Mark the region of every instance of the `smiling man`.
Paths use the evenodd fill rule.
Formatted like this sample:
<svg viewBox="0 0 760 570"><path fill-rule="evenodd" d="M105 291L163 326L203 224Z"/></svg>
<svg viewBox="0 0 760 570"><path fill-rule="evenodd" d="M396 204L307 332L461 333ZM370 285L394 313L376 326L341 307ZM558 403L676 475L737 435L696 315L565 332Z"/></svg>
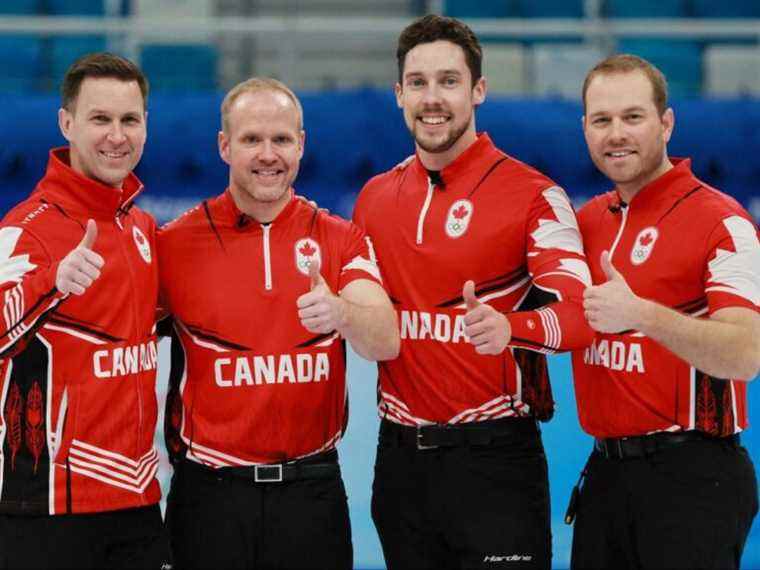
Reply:
<svg viewBox="0 0 760 570"><path fill-rule="evenodd" d="M738 568L744 543L758 507L756 481L752 463L739 441L739 433L748 426L746 388L760 368L760 248L756 224L738 203L693 176L689 160L670 158L666 150L675 124L674 111L667 106L667 83L660 70L634 55L616 55L601 62L590 71L583 86L585 138L594 163L616 186L583 207L578 216L594 285L585 291L584 310L597 335L591 347L573 354L577 402L582 428L596 438L577 505L572 560L573 568Z"/></svg>
<svg viewBox="0 0 760 570"><path fill-rule="evenodd" d="M0 568L159 568L169 557L159 509L158 456L153 441L156 419L155 373L156 365L155 313L159 276L154 251L154 219L133 205L143 186L132 172L141 157L146 138L147 80L133 63L115 55L98 52L73 63L63 80L59 127L70 146L51 150L47 171L29 198L15 207L0 224L0 288L4 302L0 354Z"/></svg>
<svg viewBox="0 0 760 570"><path fill-rule="evenodd" d="M481 74L482 49L471 29L455 19L429 15L413 23L400 34L397 52L399 80L395 88L397 101L416 146L415 158L369 181L358 198L353 219L366 230L375 244L387 287L399 316L402 345L400 358L379 364L379 413L382 417L371 507L389 569L498 568L549 568L552 562L547 467L537 422L552 417L553 404L544 354L587 346L593 334L583 317L582 292L590 281L574 212L564 191L547 177L498 150L486 134L475 131L475 109L486 100L486 80Z"/></svg>
<svg viewBox="0 0 760 570"><path fill-rule="evenodd" d="M282 568L350 570L353 564L347 502L335 449L347 425L346 339L362 357L377 360L396 357L400 343L394 313L382 285L370 242L363 232L351 223L321 211L294 196L292 188L304 150L305 138L301 105L294 93L277 80L256 77L234 87L222 102L222 129L218 136L220 156L229 166L229 187L222 195L207 201L161 230L159 237L162 298L175 320L169 393L167 399L167 444L175 470L168 502L167 519L177 568Z"/></svg>

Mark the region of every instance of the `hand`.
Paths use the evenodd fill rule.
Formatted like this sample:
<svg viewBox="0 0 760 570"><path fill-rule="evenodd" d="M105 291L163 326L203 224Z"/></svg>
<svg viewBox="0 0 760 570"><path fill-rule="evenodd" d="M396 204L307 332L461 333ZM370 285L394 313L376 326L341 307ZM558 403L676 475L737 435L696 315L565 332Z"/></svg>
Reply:
<svg viewBox="0 0 760 570"><path fill-rule="evenodd" d="M504 351L511 338L511 327L505 315L497 311L489 305L480 303L475 294L475 286L473 281L469 280L463 285L463 297L467 310L465 317L465 333L478 354L484 354L497 355Z"/></svg>
<svg viewBox="0 0 760 570"><path fill-rule="evenodd" d="M320 266L318 261L310 261L309 272L311 282L310 291L297 299L298 314L302 324L309 332L322 334L341 329L345 325L347 309L345 301L333 293L320 273Z"/></svg>
<svg viewBox="0 0 760 570"><path fill-rule="evenodd" d="M104 259L92 250L94 244L97 238L97 226L95 220L89 219L87 223L86 230L83 238L76 248L69 252L59 264L56 275L56 288L63 294L83 295L96 279L100 277L100 270L104 264Z"/></svg>
<svg viewBox="0 0 760 570"><path fill-rule="evenodd" d="M296 198L307 204L313 208L325 213L326 214L330 213L329 209L325 208L320 208L316 202L305 197L300 195L296 194Z"/></svg>
<svg viewBox="0 0 760 570"><path fill-rule="evenodd" d="M610 333L615 333L638 328L636 324L641 310L641 299L633 293L622 274L613 266L608 252L604 251L601 255L600 260L601 267L607 279L603 284L586 288L584 292L584 310L586 318L593 329L599 332Z"/></svg>

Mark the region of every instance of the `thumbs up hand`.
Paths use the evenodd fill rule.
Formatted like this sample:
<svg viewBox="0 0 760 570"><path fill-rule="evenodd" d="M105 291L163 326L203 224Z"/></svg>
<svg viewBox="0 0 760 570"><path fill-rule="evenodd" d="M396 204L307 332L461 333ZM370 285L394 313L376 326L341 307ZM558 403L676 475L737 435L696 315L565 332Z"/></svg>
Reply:
<svg viewBox="0 0 760 570"><path fill-rule="evenodd" d="M593 329L599 332L610 333L616 333L637 328L638 319L641 299L633 293L622 274L613 265L608 251L603 251L600 257L600 265L607 281L600 285L588 287L584 292L584 310L586 318Z"/></svg>
<svg viewBox="0 0 760 570"><path fill-rule="evenodd" d="M56 288L63 294L83 295L96 279L100 278L100 270L104 264L104 259L92 249L97 238L97 223L89 218L86 228L85 233L80 243L60 261L56 275Z"/></svg>
<svg viewBox="0 0 760 570"><path fill-rule="evenodd" d="M345 301L333 293L321 274L319 261L314 260L309 264L310 291L300 296L297 300L298 314L302 324L309 332L323 334L336 330L340 331L345 324L347 316L347 309Z"/></svg>
<svg viewBox="0 0 760 570"><path fill-rule="evenodd" d="M311 291L314 291L317 287L321 286L329 288L326 283L320 272L320 264L318 260L313 260L309 265L309 275L310 279Z"/></svg>
<svg viewBox="0 0 760 570"><path fill-rule="evenodd" d="M497 311L489 305L481 303L477 298L475 292L475 283L469 279L463 286L463 298L467 311L464 319L465 325L465 333L470 343L474 346L477 353L495 355L500 354L507 346L511 338L511 327L505 315Z"/></svg>
<svg viewBox="0 0 760 570"><path fill-rule="evenodd" d="M625 284L625 280L621 273L615 268L611 261L610 256L608 251L603 251L600 257L600 264L603 271L608 281L621 281Z"/></svg>

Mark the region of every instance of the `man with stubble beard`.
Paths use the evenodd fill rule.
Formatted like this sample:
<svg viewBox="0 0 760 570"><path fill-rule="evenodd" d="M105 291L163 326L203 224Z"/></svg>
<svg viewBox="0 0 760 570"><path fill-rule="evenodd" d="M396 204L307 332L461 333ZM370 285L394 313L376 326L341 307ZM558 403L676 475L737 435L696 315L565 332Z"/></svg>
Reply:
<svg viewBox="0 0 760 570"><path fill-rule="evenodd" d="M399 317L402 350L398 359L379 363L379 411L381 422L371 509L389 568L439 569L448 568L550 568L551 542L547 466L537 422L549 420L554 410L544 354L587 346L593 335L583 316L582 295L590 280L574 212L564 191L544 175L498 150L486 133L476 132L474 111L486 98L486 83L481 74L482 51L472 30L455 19L429 15L408 26L400 35L397 52L399 80L395 88L397 101L416 144L416 157L366 183L356 205L354 219L373 240L387 287Z"/></svg>
<svg viewBox="0 0 760 570"><path fill-rule="evenodd" d="M674 110L668 107L666 78L655 66L636 56L622 54L602 60L589 72L583 85L584 133L592 160L615 187L585 204L578 214L594 285L586 291L584 304L588 320L597 333L591 348L573 354L573 368L579 417L583 430L596 438L578 500L572 559L572 568L737 568L758 503L754 467L738 437L748 425L747 384L760 370L760 242L753 218L733 199L694 177L688 159L670 157L666 149L675 125Z"/></svg>

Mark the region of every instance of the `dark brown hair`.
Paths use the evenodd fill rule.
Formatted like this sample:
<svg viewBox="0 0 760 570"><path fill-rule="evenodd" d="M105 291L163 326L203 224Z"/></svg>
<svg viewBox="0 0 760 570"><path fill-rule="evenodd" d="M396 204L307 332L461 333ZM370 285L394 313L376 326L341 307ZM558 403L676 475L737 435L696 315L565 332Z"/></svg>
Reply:
<svg viewBox="0 0 760 570"><path fill-rule="evenodd" d="M405 28L401 33L398 41L397 54L399 77L399 82L402 83L405 60L406 54L419 44L430 43L440 40L449 41L462 48L466 62L471 74L473 87L482 75L482 49L476 36L466 24L454 18L429 14L417 20Z"/></svg>
<svg viewBox="0 0 760 570"><path fill-rule="evenodd" d="M649 81L653 90L653 101L660 116L662 116L667 108L668 98L667 80L659 69L643 58L629 54L618 54L609 57L596 64L588 73L584 81L582 93L584 109L585 114L587 91L592 80L598 75L620 74L641 71Z"/></svg>
<svg viewBox="0 0 760 570"><path fill-rule="evenodd" d="M135 81L139 86L143 99L144 108L147 108L147 100L149 88L147 79L138 66L127 59L117 55L106 52L98 52L82 56L70 66L65 75L61 87L62 107L72 112L83 81L88 77L103 78L114 78L126 82Z"/></svg>

